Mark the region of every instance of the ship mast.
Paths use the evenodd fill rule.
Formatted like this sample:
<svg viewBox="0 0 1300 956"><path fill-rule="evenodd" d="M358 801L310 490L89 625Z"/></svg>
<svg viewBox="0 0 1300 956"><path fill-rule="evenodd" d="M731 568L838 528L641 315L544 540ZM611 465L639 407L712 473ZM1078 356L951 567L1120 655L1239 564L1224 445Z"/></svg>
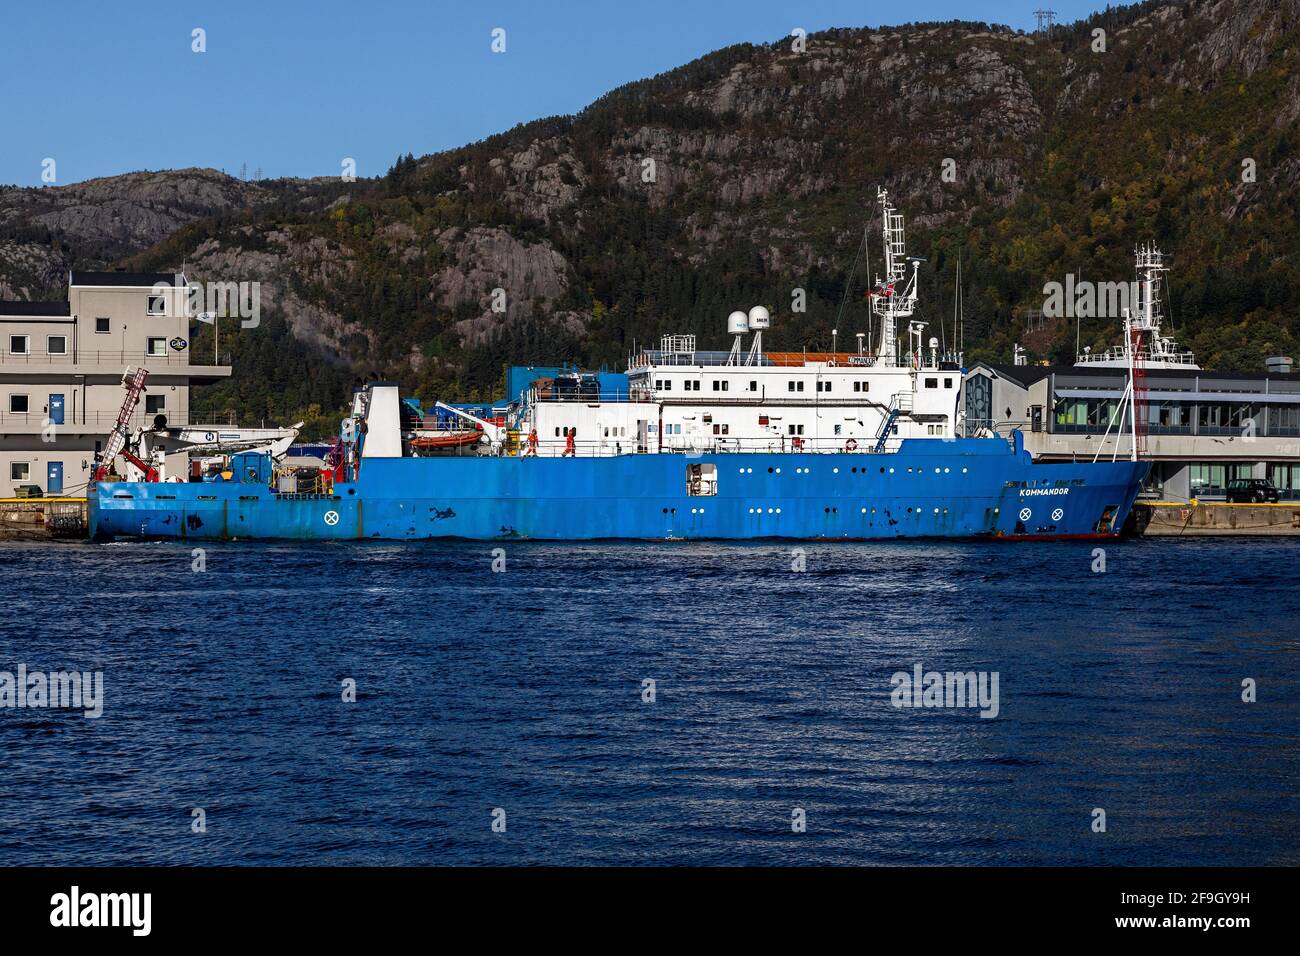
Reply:
<svg viewBox="0 0 1300 956"><path fill-rule="evenodd" d="M877 277L875 288L870 294L873 313L881 317L881 326L878 365L898 366L897 328L899 319L911 317L917 300L917 271L920 263L913 258L910 278L907 269L908 260L905 249L904 218L889 202L887 190L878 187L878 198L882 213L882 233L885 261L885 273L883 278Z"/></svg>

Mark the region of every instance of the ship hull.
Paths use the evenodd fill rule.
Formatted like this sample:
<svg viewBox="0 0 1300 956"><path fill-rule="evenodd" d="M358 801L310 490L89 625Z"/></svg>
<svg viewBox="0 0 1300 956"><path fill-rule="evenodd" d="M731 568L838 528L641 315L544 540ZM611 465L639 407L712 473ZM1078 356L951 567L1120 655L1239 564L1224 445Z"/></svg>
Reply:
<svg viewBox="0 0 1300 956"><path fill-rule="evenodd" d="M798 454L794 453L669 454L584 458L457 457L364 459L356 482L338 484L329 496L279 494L262 485L233 482L171 483L98 483L89 493L90 532L97 538L330 540L459 538L487 540L688 539L887 539L916 537L1113 538L1123 526L1147 469L1147 463L1032 464L1026 452L997 439L909 440L895 453ZM688 466L712 467L715 494L690 494Z"/></svg>

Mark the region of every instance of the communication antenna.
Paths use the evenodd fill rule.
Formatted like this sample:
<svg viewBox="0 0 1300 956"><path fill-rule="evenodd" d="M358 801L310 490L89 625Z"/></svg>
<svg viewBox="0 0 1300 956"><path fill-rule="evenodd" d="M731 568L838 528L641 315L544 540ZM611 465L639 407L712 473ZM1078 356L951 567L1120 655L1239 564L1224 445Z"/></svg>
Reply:
<svg viewBox="0 0 1300 956"><path fill-rule="evenodd" d="M732 347L726 363L729 366L739 365L743 333L748 330L748 315L743 311L737 310L730 313L727 322L728 333L734 336Z"/></svg>
<svg viewBox="0 0 1300 956"><path fill-rule="evenodd" d="M879 362L887 367L898 365L897 319L911 317L917 298L916 282L919 260L905 256L904 218L889 202L887 190L878 187L878 198L882 212L882 234L885 257L885 276L877 279L875 289L870 293L873 312L882 318L880 337ZM906 270L909 260L912 266L910 278Z"/></svg>
<svg viewBox="0 0 1300 956"><path fill-rule="evenodd" d="M760 365L763 357L761 342L762 338L762 330L769 327L771 322L769 310L762 306L753 306L747 314L748 328L754 332L754 339L745 365Z"/></svg>

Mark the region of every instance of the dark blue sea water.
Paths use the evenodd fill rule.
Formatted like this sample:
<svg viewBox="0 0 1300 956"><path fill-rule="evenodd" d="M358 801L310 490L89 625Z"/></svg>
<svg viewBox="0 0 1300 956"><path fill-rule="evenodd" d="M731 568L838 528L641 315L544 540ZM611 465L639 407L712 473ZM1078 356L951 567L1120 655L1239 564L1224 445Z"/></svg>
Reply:
<svg viewBox="0 0 1300 956"><path fill-rule="evenodd" d="M1106 573L1094 573L1092 544L805 544L807 572L791 572L793 544L508 544L505 573L492 573L492 544L212 544L203 573L193 571L190 548L171 544L0 545L0 670L102 670L105 714L96 720L68 710L0 709L0 864L1300 864L1300 540L1150 540L1106 546ZM923 669L998 672L1000 713L990 720L969 709L899 709L891 705L891 674ZM1242 679L1257 681L1258 702L1242 702ZM207 833L191 832L192 809L205 810ZM794 807L806 811L807 832L791 832ZM1106 811L1106 833L1092 832L1094 807ZM358 685L356 703L341 700L345 678ZM491 831L494 808L505 810L506 832ZM642 680L655 680L655 702L642 702Z"/></svg>

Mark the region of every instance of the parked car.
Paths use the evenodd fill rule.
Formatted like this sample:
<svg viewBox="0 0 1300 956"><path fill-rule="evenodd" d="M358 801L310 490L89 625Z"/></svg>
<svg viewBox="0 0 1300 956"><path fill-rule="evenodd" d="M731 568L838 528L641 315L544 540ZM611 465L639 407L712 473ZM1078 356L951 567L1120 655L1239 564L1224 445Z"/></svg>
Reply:
<svg viewBox="0 0 1300 956"><path fill-rule="evenodd" d="M1269 481L1265 479L1235 479L1229 482L1226 492L1226 501L1230 503L1276 503L1280 500L1277 488Z"/></svg>

